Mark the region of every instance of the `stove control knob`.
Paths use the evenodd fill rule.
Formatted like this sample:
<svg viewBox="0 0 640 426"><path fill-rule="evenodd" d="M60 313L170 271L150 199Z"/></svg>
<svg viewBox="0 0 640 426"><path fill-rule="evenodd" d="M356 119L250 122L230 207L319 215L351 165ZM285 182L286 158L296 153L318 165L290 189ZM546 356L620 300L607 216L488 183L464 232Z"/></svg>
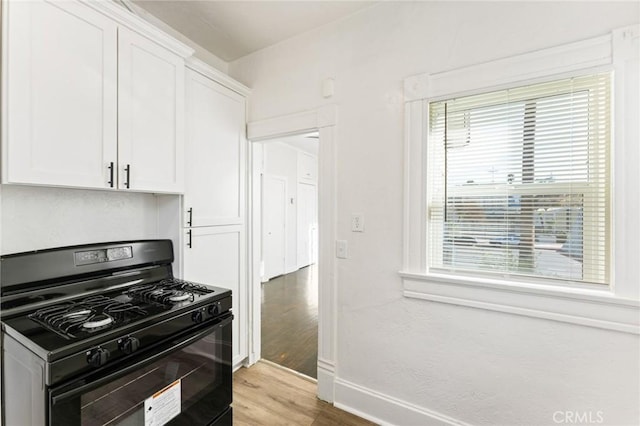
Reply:
<svg viewBox="0 0 640 426"><path fill-rule="evenodd" d="M208 313L211 315L215 315L219 314L220 308L220 302L213 304L208 307Z"/></svg>
<svg viewBox="0 0 640 426"><path fill-rule="evenodd" d="M203 320L203 315L202 311L197 311L192 314L192 321L195 323L201 323Z"/></svg>
<svg viewBox="0 0 640 426"><path fill-rule="evenodd" d="M94 367L98 367L102 366L107 363L108 359L109 359L110 353L107 349L103 348L97 348L92 350L88 353L87 360L88 364Z"/></svg>
<svg viewBox="0 0 640 426"><path fill-rule="evenodd" d="M139 348L140 344L139 340L137 338L133 337L126 337L119 342L119 347L121 351L128 355L134 352Z"/></svg>

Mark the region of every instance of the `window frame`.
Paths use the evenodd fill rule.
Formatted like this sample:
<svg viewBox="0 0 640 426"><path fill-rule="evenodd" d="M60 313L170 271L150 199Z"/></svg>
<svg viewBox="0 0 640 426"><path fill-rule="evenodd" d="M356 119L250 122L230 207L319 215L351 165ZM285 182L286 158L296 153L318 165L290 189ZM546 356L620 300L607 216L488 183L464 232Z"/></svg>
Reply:
<svg viewBox="0 0 640 426"><path fill-rule="evenodd" d="M440 190L447 197L478 197L502 195L508 191L510 195L528 196L567 194L580 195L595 193L592 188L599 184L590 179L583 181L562 181L550 183L482 183L466 186L447 186L446 190L438 186L435 176L442 172L439 168L443 166L434 162L433 158L447 159L439 140L435 144L429 141L431 126L431 104L444 102L428 99L425 121L426 168L427 228L431 227L430 219L438 206L442 209L442 202L434 207L432 195L434 190ZM521 273L514 271L493 271L478 269L466 269L471 273L489 277L500 275L519 281L534 279L553 285L571 285L579 287L589 286L595 284L597 288L608 287L611 281L609 236L611 232L610 219L611 211L610 204L611 184L610 179L605 190L603 204L607 205L603 226L606 250L598 250L594 245L598 235L593 234L593 228L585 226L583 238L583 259L589 259L593 261L603 261L605 265L601 281L591 268L584 268L582 279L578 280L556 278L549 276ZM464 267L458 267L454 264L446 267L441 258L445 253L432 253L434 245L431 241L427 248L427 270L433 270L445 274L455 274L455 270L464 270ZM612 85L611 72L601 73L590 73L586 72L573 75L575 77L600 75L607 74L609 91ZM598 138L594 141L590 139L587 150L592 151L599 150L604 142ZM596 212L590 209L584 209L582 214L590 213L589 217L585 216L585 222L591 221ZM444 236L437 232L435 236L427 231L428 238L437 238L442 245ZM596 168L596 174L601 175L600 164L596 163L589 167L589 170ZM610 174L610 155L606 154L608 161L604 174ZM609 122L607 141L612 140L611 121ZM566 80L551 77L547 83L555 85L558 80ZM594 100L587 93L586 102L593 107ZM531 85L519 83L513 86L517 89ZM502 91L489 89L485 93L490 94ZM533 101L521 99L517 102L524 104ZM611 116L611 105L605 115ZM456 98L448 98L443 101L456 101ZM484 108L492 105L481 105L476 108ZM428 266L436 262L442 266ZM438 201L445 202L440 195ZM447 177L442 184L447 185ZM523 113L523 126L526 118ZM448 166L444 165L445 174ZM537 97L534 102L539 102Z"/></svg>
<svg viewBox="0 0 640 426"><path fill-rule="evenodd" d="M640 334L640 285L637 279L637 255L640 251L640 221L637 214L627 214L640 208L640 196L633 183L639 174L633 158L640 160L640 151L637 147L640 131L628 117L637 117L640 111L638 97L634 90L640 86L638 74L640 67L639 51L640 25L613 30L610 34L599 37L441 73L416 75L405 79L405 176L403 268L400 272L406 297L547 319L636 334ZM427 184L429 103L491 91L602 72L612 72L611 141L610 166L611 175L609 238L609 285L565 282L561 285L553 284L554 279L491 274L443 271L429 268L428 255Z"/></svg>

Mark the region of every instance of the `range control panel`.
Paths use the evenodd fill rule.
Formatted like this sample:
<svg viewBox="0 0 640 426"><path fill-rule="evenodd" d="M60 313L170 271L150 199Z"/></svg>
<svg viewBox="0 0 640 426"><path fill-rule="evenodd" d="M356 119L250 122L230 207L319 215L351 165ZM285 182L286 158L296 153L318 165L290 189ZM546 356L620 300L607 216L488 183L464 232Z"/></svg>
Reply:
<svg viewBox="0 0 640 426"><path fill-rule="evenodd" d="M75 264L76 266L80 266L114 261L133 258L132 246L123 246L122 247L118 247L103 249L98 249L74 252Z"/></svg>

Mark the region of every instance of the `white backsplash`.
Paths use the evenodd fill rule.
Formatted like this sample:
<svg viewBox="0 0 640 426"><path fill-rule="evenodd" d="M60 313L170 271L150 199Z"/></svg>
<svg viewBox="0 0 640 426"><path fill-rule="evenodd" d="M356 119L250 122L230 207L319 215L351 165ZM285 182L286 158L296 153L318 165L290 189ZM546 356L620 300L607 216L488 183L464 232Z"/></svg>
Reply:
<svg viewBox="0 0 640 426"><path fill-rule="evenodd" d="M6 254L38 249L78 244L135 239L158 238L158 211L156 195L124 192L41 187L3 185L0 194L1 199L0 206L1 215L0 232L0 254Z"/></svg>

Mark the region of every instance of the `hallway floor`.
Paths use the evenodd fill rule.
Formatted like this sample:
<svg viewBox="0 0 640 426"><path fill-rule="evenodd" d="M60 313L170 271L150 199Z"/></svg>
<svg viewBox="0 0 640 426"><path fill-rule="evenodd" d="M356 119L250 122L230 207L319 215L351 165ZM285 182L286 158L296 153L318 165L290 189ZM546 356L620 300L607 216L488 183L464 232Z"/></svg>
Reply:
<svg viewBox="0 0 640 426"><path fill-rule="evenodd" d="M262 350L262 358L296 371L313 378L317 378L318 326L318 284L317 265L314 264L291 273L274 278L262 284Z"/></svg>

